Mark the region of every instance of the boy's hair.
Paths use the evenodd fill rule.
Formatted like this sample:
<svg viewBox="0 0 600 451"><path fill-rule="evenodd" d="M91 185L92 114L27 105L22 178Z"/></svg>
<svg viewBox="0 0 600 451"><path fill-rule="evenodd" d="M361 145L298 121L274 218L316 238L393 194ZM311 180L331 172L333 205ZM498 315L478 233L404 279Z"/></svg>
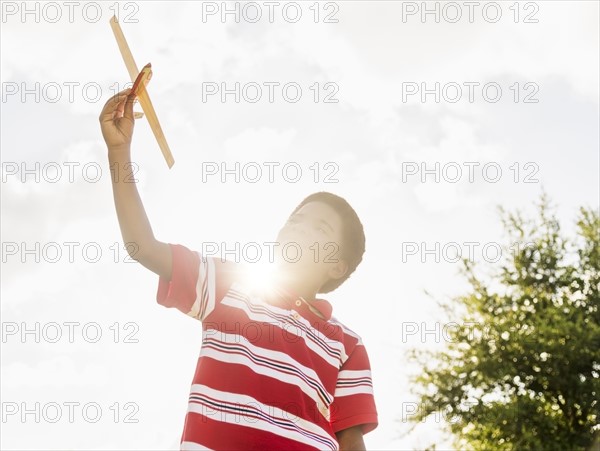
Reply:
<svg viewBox="0 0 600 451"><path fill-rule="evenodd" d="M293 216L301 207L310 202L321 202L326 204L335 210L340 217L342 225L340 249L336 257L345 260L348 266L347 273L342 277L338 279L331 279L320 288L319 293L328 293L339 287L351 275L362 260L362 257L365 251L365 237L362 223L355 211L344 198L328 192L323 191L314 193L306 197L295 209L290 216Z"/></svg>

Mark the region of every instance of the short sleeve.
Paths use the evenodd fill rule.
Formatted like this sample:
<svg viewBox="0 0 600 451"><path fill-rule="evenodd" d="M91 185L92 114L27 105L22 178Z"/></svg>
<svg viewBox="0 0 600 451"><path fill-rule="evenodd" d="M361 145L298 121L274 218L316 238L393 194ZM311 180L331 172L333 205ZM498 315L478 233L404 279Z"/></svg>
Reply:
<svg viewBox="0 0 600 451"><path fill-rule="evenodd" d="M335 433L354 426L362 425L362 432L365 434L375 429L378 424L377 412L374 397L373 386L369 359L364 345L359 341L348 358L342 366L339 372L333 401L330 407L330 422Z"/></svg>
<svg viewBox="0 0 600 451"><path fill-rule="evenodd" d="M216 292L216 276L215 259L203 257L199 252L192 251L183 245L169 243L172 254L172 275L170 280L160 276L157 293L157 302L166 307L175 308L192 317L202 321L211 313L215 306Z"/></svg>

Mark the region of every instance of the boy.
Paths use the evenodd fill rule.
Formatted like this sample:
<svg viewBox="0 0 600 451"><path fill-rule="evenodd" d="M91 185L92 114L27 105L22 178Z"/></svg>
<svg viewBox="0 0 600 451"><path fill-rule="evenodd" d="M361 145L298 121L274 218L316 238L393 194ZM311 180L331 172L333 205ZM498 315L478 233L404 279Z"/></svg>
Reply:
<svg viewBox="0 0 600 451"><path fill-rule="evenodd" d="M368 355L359 336L331 316L331 305L316 295L334 290L350 276L362 259L365 243L363 228L357 215L344 199L330 193L321 192L310 195L299 204L278 234L273 279L269 287L250 288L244 265L204 256L181 245L161 242L155 239L134 183L121 183L113 178L114 201L124 242L135 242L138 248L129 255L159 276L157 300L162 306L174 308L201 321L203 329L203 341L191 389L181 442L181 450L218 449L318 449L365 450L363 435L378 426ZM130 159L130 148L134 125L133 102L128 88L107 101L100 116L102 133L108 148L109 163L125 168ZM279 252L286 248L294 248L295 252Z"/></svg>

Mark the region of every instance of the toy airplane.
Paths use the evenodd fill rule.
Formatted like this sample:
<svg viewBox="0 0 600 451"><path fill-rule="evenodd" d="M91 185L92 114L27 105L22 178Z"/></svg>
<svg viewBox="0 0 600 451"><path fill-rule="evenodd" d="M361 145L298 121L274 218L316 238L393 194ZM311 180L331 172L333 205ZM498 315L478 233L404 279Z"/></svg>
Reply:
<svg viewBox="0 0 600 451"><path fill-rule="evenodd" d="M145 86L149 81L152 75L151 63L147 63L142 69L135 80L132 86L131 91L129 95L130 97L134 98L138 96L138 92L141 92L141 90L145 90Z"/></svg>
<svg viewBox="0 0 600 451"><path fill-rule="evenodd" d="M116 17L117 16L113 16L110 21L111 26L124 61L132 81L134 82L130 96L137 97L158 143L169 168L173 166L174 160L161 127L147 91L146 86L152 75L150 62L139 72L135 61ZM142 113L135 113L135 118L140 118Z"/></svg>

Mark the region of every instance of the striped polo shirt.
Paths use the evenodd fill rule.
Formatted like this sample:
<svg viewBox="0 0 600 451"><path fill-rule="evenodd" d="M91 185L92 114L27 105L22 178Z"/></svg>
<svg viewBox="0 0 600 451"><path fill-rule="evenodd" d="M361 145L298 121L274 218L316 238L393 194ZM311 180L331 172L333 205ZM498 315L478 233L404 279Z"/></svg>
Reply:
<svg viewBox="0 0 600 451"><path fill-rule="evenodd" d="M324 316L325 320L310 310L307 304L283 289L271 294L251 288L244 282L243 265L213 257L206 257L181 245L169 243L173 259L171 280L159 277L157 302L166 307L174 308L202 322L203 339L191 387L181 442L181 450L220 449L335 450L339 448L335 433L353 426L361 425L363 433L371 432L378 424L368 355L360 337L333 317L331 304L320 298L311 303Z"/></svg>

